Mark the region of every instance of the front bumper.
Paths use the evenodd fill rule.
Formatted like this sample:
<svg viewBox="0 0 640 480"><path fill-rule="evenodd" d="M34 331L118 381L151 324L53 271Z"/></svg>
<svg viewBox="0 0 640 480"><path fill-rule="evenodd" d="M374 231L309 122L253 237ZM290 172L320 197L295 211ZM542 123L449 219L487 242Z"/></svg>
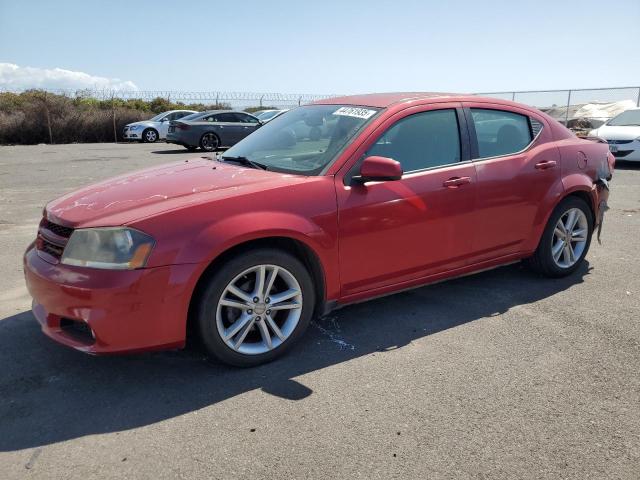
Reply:
<svg viewBox="0 0 640 480"><path fill-rule="evenodd" d="M611 152L617 160L628 161L640 161L640 140L635 139L631 141L625 140L607 140Z"/></svg>
<svg viewBox="0 0 640 480"><path fill-rule="evenodd" d="M144 129L139 129L133 130L126 128L125 128L123 132L123 138L126 140L141 140L142 138L142 133Z"/></svg>
<svg viewBox="0 0 640 480"><path fill-rule="evenodd" d="M82 268L49 263L40 257L34 248L29 248L24 257L24 271L27 287L33 299L33 313L40 324L43 332L57 342L90 354L124 353L183 347L185 343L188 306L193 286L190 281L194 276L197 265L192 264L167 266L129 271L117 271Z"/></svg>

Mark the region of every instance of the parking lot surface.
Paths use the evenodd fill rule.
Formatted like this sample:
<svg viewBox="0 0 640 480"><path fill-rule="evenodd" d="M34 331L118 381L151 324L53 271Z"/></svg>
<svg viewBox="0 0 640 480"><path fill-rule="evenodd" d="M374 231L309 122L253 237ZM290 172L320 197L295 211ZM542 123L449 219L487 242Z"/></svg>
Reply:
<svg viewBox="0 0 640 480"><path fill-rule="evenodd" d="M0 478L245 478L476 478L480 479L549 478L640 478L640 166L617 165L601 246L594 240L585 266L568 279L550 280L535 276L517 264L345 308L314 322L300 346L276 362L255 369L236 369L206 362L196 350L115 357L91 357L58 345L42 335L32 314L22 275L21 254L34 237L43 206L48 200L87 183L127 171L198 155L164 144L0 146Z"/></svg>

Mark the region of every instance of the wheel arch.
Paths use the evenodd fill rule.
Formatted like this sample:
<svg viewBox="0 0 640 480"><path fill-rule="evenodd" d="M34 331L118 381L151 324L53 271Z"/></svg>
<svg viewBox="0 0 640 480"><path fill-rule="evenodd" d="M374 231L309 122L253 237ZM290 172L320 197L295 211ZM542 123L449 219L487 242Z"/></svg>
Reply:
<svg viewBox="0 0 640 480"><path fill-rule="evenodd" d="M535 251L538 247L547 224L553 213L562 202L568 198L573 197L579 198L586 202L592 215L592 220L595 228L596 216L593 197L591 189L586 185L583 184L573 185L573 188L566 190L560 195L552 206L548 211L541 225L541 228L536 232L535 239L535 243L531 245L530 250Z"/></svg>
<svg viewBox="0 0 640 480"><path fill-rule="evenodd" d="M195 314L198 302L208 280L220 266L236 256L255 249L266 248L275 248L293 255L304 264L312 277L317 301L314 310L314 315L321 315L325 312L326 296L326 275L319 255L310 245L298 239L285 235L281 236L266 236L243 241L228 248L221 252L213 258L199 276L193 289L189 303L186 329L187 337L193 337L195 330Z"/></svg>
<svg viewBox="0 0 640 480"><path fill-rule="evenodd" d="M144 128L141 135L142 135L142 140L145 141L145 133L150 130L151 130L155 131L156 135L156 141L160 139L160 135L158 129L153 126L148 126Z"/></svg>

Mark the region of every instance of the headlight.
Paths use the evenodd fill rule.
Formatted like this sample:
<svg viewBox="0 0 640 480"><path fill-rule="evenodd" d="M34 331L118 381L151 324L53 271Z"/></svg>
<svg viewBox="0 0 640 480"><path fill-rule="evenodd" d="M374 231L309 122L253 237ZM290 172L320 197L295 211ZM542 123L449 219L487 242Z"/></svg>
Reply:
<svg viewBox="0 0 640 480"><path fill-rule="evenodd" d="M129 228L113 227L115 228L91 228L74 230L64 250L61 260L63 264L103 269L135 269L144 267L155 241L149 236L139 231Z"/></svg>
<svg viewBox="0 0 640 480"><path fill-rule="evenodd" d="M134 125L130 127L129 126L129 130L137 130L141 128L142 127L138 125Z"/></svg>

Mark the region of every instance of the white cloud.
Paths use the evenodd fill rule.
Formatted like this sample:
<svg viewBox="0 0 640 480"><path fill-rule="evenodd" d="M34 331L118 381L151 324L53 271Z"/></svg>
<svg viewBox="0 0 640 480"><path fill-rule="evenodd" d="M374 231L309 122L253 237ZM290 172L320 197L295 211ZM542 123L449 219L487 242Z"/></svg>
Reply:
<svg viewBox="0 0 640 480"><path fill-rule="evenodd" d="M126 90L138 90L136 84L131 81L126 81L116 78L109 78L91 75L83 72L66 70L60 68L46 69L31 67L23 67L9 63L0 63L0 89L24 89L33 88L56 89L101 89L122 91Z"/></svg>

